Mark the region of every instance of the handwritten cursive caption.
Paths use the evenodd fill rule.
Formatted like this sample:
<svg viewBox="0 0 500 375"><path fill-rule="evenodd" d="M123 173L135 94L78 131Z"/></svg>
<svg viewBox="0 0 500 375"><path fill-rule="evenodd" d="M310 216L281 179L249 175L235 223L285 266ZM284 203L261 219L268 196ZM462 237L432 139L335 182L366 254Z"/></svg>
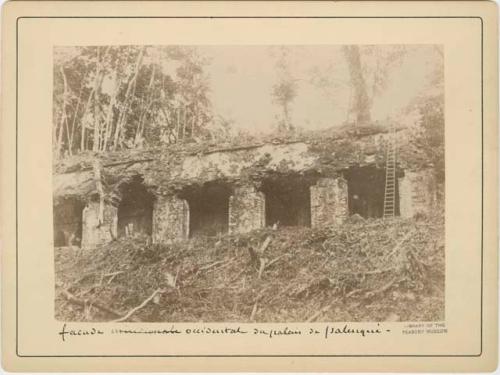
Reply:
<svg viewBox="0 0 500 375"><path fill-rule="evenodd" d="M82 327L76 324L70 324L64 323L58 334L60 338L63 342L67 342L73 339L94 338L112 335L130 336L139 335L178 336L248 336L252 335L271 339L281 337L316 336L323 339L328 339L335 336L358 336L362 337L377 336L385 334L389 334L392 330L382 328L379 323L366 327L354 327L347 324L316 326L295 328L287 326L272 328L267 328L247 326L213 327L204 325L183 327L172 325L167 328L120 328L114 327L108 328L104 327Z"/></svg>

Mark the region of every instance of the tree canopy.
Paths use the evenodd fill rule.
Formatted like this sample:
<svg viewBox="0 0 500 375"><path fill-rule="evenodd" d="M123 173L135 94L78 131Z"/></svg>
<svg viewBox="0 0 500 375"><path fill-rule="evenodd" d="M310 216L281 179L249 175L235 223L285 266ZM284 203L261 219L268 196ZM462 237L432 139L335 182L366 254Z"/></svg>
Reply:
<svg viewBox="0 0 500 375"><path fill-rule="evenodd" d="M55 156L59 157L89 150L96 152L117 150L127 148L139 148L171 143L195 141L213 136L207 125L213 116L208 95L209 88L204 66L208 63L191 47L104 46L60 48L54 56L54 124L53 131Z"/></svg>

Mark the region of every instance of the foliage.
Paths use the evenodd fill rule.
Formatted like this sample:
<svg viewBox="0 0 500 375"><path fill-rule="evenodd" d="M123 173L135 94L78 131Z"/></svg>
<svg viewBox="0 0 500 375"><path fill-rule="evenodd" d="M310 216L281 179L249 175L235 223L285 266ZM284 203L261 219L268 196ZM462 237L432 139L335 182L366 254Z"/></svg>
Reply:
<svg viewBox="0 0 500 375"><path fill-rule="evenodd" d="M416 138L416 142L425 154L427 159L434 168L437 177L439 182L443 182L445 175L444 134L444 113L442 103L442 101L437 101L427 98L420 103L419 110L421 111L420 130Z"/></svg>
<svg viewBox="0 0 500 375"><path fill-rule="evenodd" d="M194 48L186 47L107 46L57 48L54 55L54 106L53 122L54 152L57 157L88 151L98 152L134 148L142 148L173 143L198 141L212 136L206 126L213 116L209 99L207 78L204 68L207 62Z"/></svg>
<svg viewBox="0 0 500 375"><path fill-rule="evenodd" d="M433 166L438 183L444 182L445 176L445 133L444 94L444 70L442 50L436 49L441 59L441 63L436 65L435 69L429 77L429 86L425 93L415 98L410 104L406 110L407 113L416 113L417 121L412 134L414 138L413 142L418 152L422 154L427 163Z"/></svg>

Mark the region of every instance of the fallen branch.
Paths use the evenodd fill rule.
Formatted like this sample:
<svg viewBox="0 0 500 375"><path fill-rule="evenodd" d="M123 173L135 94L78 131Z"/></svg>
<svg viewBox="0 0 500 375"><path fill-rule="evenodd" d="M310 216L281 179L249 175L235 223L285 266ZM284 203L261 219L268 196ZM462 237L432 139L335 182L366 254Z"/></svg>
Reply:
<svg viewBox="0 0 500 375"><path fill-rule="evenodd" d="M126 271L118 271L109 273L103 275L103 277L110 277L118 275L123 273Z"/></svg>
<svg viewBox="0 0 500 375"><path fill-rule="evenodd" d="M255 303L252 310L250 317L250 321L254 321L255 316L257 311L258 302L255 302Z"/></svg>
<svg viewBox="0 0 500 375"><path fill-rule="evenodd" d="M177 282L181 268L181 265L179 265L177 269L176 274L174 280L174 287L176 287L177 283Z"/></svg>
<svg viewBox="0 0 500 375"><path fill-rule="evenodd" d="M244 268L243 269L242 268L240 272L238 272L238 273L234 278L230 280L230 283L232 283L239 279L239 277L248 269Z"/></svg>
<svg viewBox="0 0 500 375"><path fill-rule="evenodd" d="M315 320L322 314L331 308L334 303L337 302L337 299L331 303L325 306L314 314L309 318L305 321L308 322L312 322Z"/></svg>
<svg viewBox="0 0 500 375"><path fill-rule="evenodd" d="M258 279L261 279L262 274L265 268L266 268L267 258L260 258L260 265L258 275Z"/></svg>
<svg viewBox="0 0 500 375"><path fill-rule="evenodd" d="M425 270L423 262L422 262L418 259L417 258L413 252L409 251L408 254L408 256L412 258L417 266L417 267L420 272L422 276L423 275L425 274Z"/></svg>
<svg viewBox="0 0 500 375"><path fill-rule="evenodd" d="M285 295L288 291L294 287L294 285L293 284L289 284L288 286L279 293L277 294L266 303L270 304L273 303L276 299L280 298Z"/></svg>
<svg viewBox="0 0 500 375"><path fill-rule="evenodd" d="M114 322L121 322L126 320L136 312L148 304L157 294L165 292L162 290L164 289L158 289L154 291L152 295L151 295L138 306L132 309L124 316L118 319L111 321Z"/></svg>
<svg viewBox="0 0 500 375"><path fill-rule="evenodd" d="M113 316L117 317L121 316L121 314L96 302L91 302L88 300L83 300L79 299L76 297L66 289L62 289L61 293L65 299L69 302L77 305L84 308L90 305Z"/></svg>
<svg viewBox="0 0 500 375"><path fill-rule="evenodd" d="M307 296L312 292L315 290L324 289L330 286L331 282L329 278L325 277L324 277L320 279L314 279L307 285L299 290L299 291L295 293L295 297L302 297Z"/></svg>
<svg viewBox="0 0 500 375"><path fill-rule="evenodd" d="M118 274L114 274L116 275L111 276L108 281L107 284L109 285L114 279Z"/></svg>
<svg viewBox="0 0 500 375"><path fill-rule="evenodd" d="M270 261L268 261L268 259L263 257L259 258L260 264L258 274L258 279L261 279L263 272L270 266L276 262L281 258L287 254L282 254L282 255L277 257Z"/></svg>
<svg viewBox="0 0 500 375"><path fill-rule="evenodd" d="M271 235L268 235L264 242L263 243L259 251L260 254L262 255L265 251L269 245L271 241L272 237Z"/></svg>
<svg viewBox="0 0 500 375"><path fill-rule="evenodd" d="M395 276L392 280L383 286L381 288L370 291L369 291L365 294L364 298L371 298L386 291L390 288L397 282L402 281L396 277Z"/></svg>
<svg viewBox="0 0 500 375"><path fill-rule="evenodd" d="M275 263L282 258L288 254L283 254L279 256L270 261L266 264L265 269L266 269L271 266L271 265Z"/></svg>
<svg viewBox="0 0 500 375"><path fill-rule="evenodd" d="M429 264L418 258L414 252L410 248L410 252L409 250L408 254L411 255L414 260L419 264L424 266L428 268L429 268L433 267Z"/></svg>
<svg viewBox="0 0 500 375"><path fill-rule="evenodd" d="M214 267L220 264L225 263L225 261L223 260L221 261L217 261L208 265L202 267L198 269L198 272L204 271Z"/></svg>
<svg viewBox="0 0 500 375"><path fill-rule="evenodd" d="M249 253L251 258L251 262L255 264L258 263L258 259L259 259L254 249L250 246L248 246L247 249Z"/></svg>
<svg viewBox="0 0 500 375"><path fill-rule="evenodd" d="M394 267L388 267L390 268L381 269L377 269L368 271L348 272L343 272L340 274L345 275L353 275L351 274L358 275L371 275L384 273L392 271L394 271L397 269Z"/></svg>
<svg viewBox="0 0 500 375"><path fill-rule="evenodd" d="M261 290L255 299L255 301L250 317L250 321L253 321L255 317L257 310L258 304L262 298L264 294L267 290L269 288L263 288L265 289Z"/></svg>
<svg viewBox="0 0 500 375"><path fill-rule="evenodd" d="M385 259L388 259L398 251L401 247L416 231L416 229L414 229L410 231L405 235L403 237L395 246L391 252L385 256Z"/></svg>
<svg viewBox="0 0 500 375"><path fill-rule="evenodd" d="M351 296L361 292L364 290L362 289L356 289L354 290L353 290L348 293L347 293L345 297L347 298L351 297Z"/></svg>

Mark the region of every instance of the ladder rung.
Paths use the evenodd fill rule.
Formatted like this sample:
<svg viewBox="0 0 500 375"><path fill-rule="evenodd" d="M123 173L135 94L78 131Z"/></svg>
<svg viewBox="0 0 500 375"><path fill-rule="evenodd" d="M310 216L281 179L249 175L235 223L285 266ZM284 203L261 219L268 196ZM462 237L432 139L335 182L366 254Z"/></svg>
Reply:
<svg viewBox="0 0 500 375"><path fill-rule="evenodd" d="M396 201L395 203L396 189L396 159L397 147L396 126L393 122L390 129L391 134L387 141L386 150L386 174L384 198L383 217L395 217L395 209Z"/></svg>

